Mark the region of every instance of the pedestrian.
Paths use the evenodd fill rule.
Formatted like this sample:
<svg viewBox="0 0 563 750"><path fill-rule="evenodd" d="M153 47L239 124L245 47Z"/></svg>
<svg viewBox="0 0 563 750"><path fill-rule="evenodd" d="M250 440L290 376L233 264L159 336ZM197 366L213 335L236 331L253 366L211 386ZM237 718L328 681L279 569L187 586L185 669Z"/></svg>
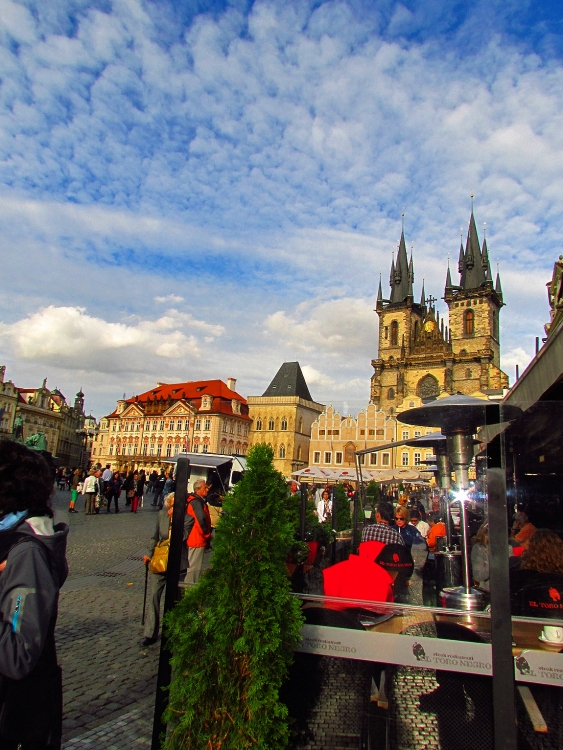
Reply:
<svg viewBox="0 0 563 750"><path fill-rule="evenodd" d="M115 471L112 476L111 480L108 482L106 490L107 513L110 513L111 505L111 501L114 500L115 510L115 514L119 513L119 508L118 501L120 496L123 483L119 472Z"/></svg>
<svg viewBox="0 0 563 750"><path fill-rule="evenodd" d="M100 467L95 471L95 475L97 482L97 489L95 498L94 503L94 510L95 514L99 514L101 505L106 503L102 491L102 482L101 478L102 474Z"/></svg>
<svg viewBox="0 0 563 750"><path fill-rule="evenodd" d="M187 501L188 527L187 545L188 549L188 568L185 579L186 584L197 584L201 574L205 549L209 548L211 537L211 524L210 515L206 500L208 492L208 487L204 478L194 481L194 491L188 495Z"/></svg>
<svg viewBox="0 0 563 750"><path fill-rule="evenodd" d="M71 496L69 507L69 513L77 513L75 506L76 500L78 499L79 489L78 489L81 482L81 470L76 468L72 475Z"/></svg>
<svg viewBox="0 0 563 750"><path fill-rule="evenodd" d="M139 488L138 490L139 484L139 475L136 471L133 476L133 494L131 502L131 512L136 513L138 508L139 502L139 494L138 496ZM141 489L142 492L142 486Z"/></svg>
<svg viewBox="0 0 563 750"><path fill-rule="evenodd" d="M95 470L92 469L84 481L82 490L85 500L85 504L84 511L86 515L93 515L95 510L95 499L98 493L98 483Z"/></svg>
<svg viewBox="0 0 563 750"><path fill-rule="evenodd" d="M62 680L57 658L54 633L57 619L59 590L66 578L68 570L65 556L68 528L65 524L54 525L50 501L53 486L51 469L40 454L10 440L0 441L0 749L5 750L41 750L60 748L62 729Z"/></svg>
<svg viewBox="0 0 563 750"><path fill-rule="evenodd" d="M125 480L123 484L123 488L126 494L126 506L130 506L135 493L135 483L134 472L130 471Z"/></svg>
<svg viewBox="0 0 563 750"><path fill-rule="evenodd" d="M154 500L154 493L155 495L158 479L158 473L154 468L149 476L149 480L148 485L147 492L152 492Z"/></svg>
<svg viewBox="0 0 563 750"><path fill-rule="evenodd" d="M415 526L411 525L410 520L410 514L408 508L405 506L397 506L395 509L395 520L396 526L400 533L404 543L409 549L414 545L420 545L426 547L426 544L421 534Z"/></svg>
<svg viewBox="0 0 563 750"><path fill-rule="evenodd" d="M158 638L160 619L160 602L166 583L166 571L160 572L150 571L150 602L144 629L144 636L140 645L144 647L154 644ZM164 498L163 509L158 512L155 532L151 538L152 542L149 554L143 557L144 564L149 564L153 556L156 545L170 537L174 500L174 493L170 493ZM190 515L185 515L180 573L181 577L185 575L187 566L187 550L186 541L188 537L189 529L188 529Z"/></svg>
<svg viewBox="0 0 563 750"><path fill-rule="evenodd" d="M101 476L102 488L102 492L105 497L107 486L112 479L113 473L111 469L111 464L107 463Z"/></svg>
<svg viewBox="0 0 563 750"><path fill-rule="evenodd" d="M143 507L143 502L144 492L146 481L146 474L144 470L141 470L138 479L136 487L137 493L138 499L139 497L138 503L138 507Z"/></svg>
<svg viewBox="0 0 563 750"><path fill-rule="evenodd" d="M163 502L165 495L165 490L166 484L170 476L168 472L162 472L158 479L157 492L155 498L155 503L161 510L163 506Z"/></svg>
<svg viewBox="0 0 563 750"><path fill-rule="evenodd" d="M328 490L322 491L321 500L317 503L316 509L319 523L323 523L326 521L331 519L332 515L332 501Z"/></svg>
<svg viewBox="0 0 563 750"><path fill-rule="evenodd" d="M377 505L375 513L376 524L364 526L361 539L362 542L373 541L381 542L385 545L390 544L397 544L404 545L403 539L397 527L391 525L394 519L394 509L392 504L381 500Z"/></svg>

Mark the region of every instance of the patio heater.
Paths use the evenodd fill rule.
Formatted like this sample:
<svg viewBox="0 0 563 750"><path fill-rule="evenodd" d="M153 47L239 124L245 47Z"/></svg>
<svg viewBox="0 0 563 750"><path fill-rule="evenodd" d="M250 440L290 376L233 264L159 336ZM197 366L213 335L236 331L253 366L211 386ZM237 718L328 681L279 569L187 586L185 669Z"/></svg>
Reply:
<svg viewBox="0 0 563 750"><path fill-rule="evenodd" d="M446 439L445 459L449 461L456 474L458 490L454 499L460 503L460 518L462 586L445 587L440 593L441 603L444 607L468 610L481 610L487 603L483 593L471 587L469 543L467 528L467 511L468 467L473 458L474 434L479 426L499 423L500 419L498 404L460 394L433 401L425 406L410 409L396 416L401 422L418 426L440 427ZM503 408L503 422L515 418L521 413L519 409ZM437 454L438 467L442 466Z"/></svg>

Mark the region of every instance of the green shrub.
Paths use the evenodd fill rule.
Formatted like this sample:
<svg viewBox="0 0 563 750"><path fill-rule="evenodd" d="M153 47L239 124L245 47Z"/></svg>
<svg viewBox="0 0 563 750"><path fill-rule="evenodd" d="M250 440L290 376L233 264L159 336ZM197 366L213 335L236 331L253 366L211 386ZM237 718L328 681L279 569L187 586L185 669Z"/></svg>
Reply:
<svg viewBox="0 0 563 750"><path fill-rule="evenodd" d="M368 484L366 488L366 499L369 504L376 505L381 499L381 494L379 485L376 481L372 480Z"/></svg>
<svg viewBox="0 0 563 750"><path fill-rule="evenodd" d="M295 533L288 512L288 493L284 478L272 466L273 450L262 443L250 449L247 460L248 470L223 505L224 513L217 527L214 543L213 565L186 594L166 619L172 654L173 677L166 719L173 726L163 745L166 750L243 750L248 747L263 750L281 750L286 748L290 736L286 706L279 699L279 691L293 658L293 650L299 641L302 622L299 601L291 596L285 561Z"/></svg>
<svg viewBox="0 0 563 750"><path fill-rule="evenodd" d="M350 529L352 525L350 510L350 500L342 484L337 484L335 490L335 496L333 500L333 519L332 526L336 532Z"/></svg>

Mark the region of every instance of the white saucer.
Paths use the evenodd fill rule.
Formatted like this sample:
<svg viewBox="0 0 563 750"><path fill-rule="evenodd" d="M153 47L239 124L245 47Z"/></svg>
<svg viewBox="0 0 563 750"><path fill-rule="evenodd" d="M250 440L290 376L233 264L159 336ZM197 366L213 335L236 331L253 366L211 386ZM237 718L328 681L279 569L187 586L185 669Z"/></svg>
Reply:
<svg viewBox="0 0 563 750"><path fill-rule="evenodd" d="M539 635L539 640L543 642L545 644L554 647L563 648L563 641L554 641L546 639L543 635Z"/></svg>

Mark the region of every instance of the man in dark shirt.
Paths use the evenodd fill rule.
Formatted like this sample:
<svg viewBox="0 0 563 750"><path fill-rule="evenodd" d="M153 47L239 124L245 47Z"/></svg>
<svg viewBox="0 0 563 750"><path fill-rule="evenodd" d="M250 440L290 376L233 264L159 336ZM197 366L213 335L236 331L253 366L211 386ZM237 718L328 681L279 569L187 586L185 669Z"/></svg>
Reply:
<svg viewBox="0 0 563 750"><path fill-rule="evenodd" d="M397 528L391 525L394 519L394 511L393 506L389 503L381 502L377 505L375 514L376 524L365 526L362 533L362 542L373 541L378 541L387 544L396 544L405 545L400 533Z"/></svg>

